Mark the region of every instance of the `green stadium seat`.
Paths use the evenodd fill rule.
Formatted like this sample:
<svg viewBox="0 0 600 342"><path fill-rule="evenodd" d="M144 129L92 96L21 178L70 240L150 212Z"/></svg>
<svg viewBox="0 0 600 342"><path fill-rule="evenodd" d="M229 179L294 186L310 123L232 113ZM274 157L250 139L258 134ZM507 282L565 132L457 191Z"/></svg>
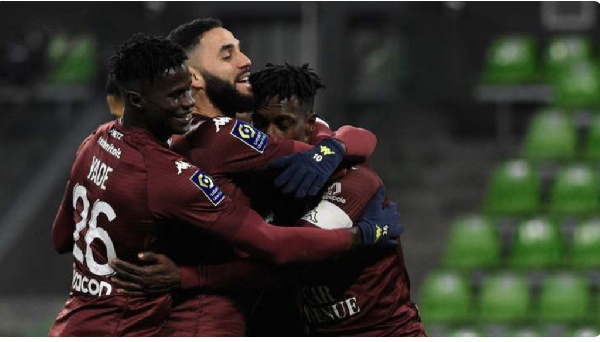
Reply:
<svg viewBox="0 0 600 342"><path fill-rule="evenodd" d="M559 229L552 221L541 218L535 218L520 223L513 240L509 257L509 265L515 268L522 269L549 268L559 266L562 258L562 251L561 234Z"/></svg>
<svg viewBox="0 0 600 342"><path fill-rule="evenodd" d="M497 231L490 220L479 215L472 215L459 218L452 225L445 255L442 260L443 266L454 269L461 270L470 270L480 268L492 268L498 266L500 259L501 243Z"/></svg>
<svg viewBox="0 0 600 342"><path fill-rule="evenodd" d="M513 160L500 165L496 167L493 173L488 187L486 199L484 205L484 210L486 214L497 216L529 216L537 213L540 209L540 180L535 170L524 160Z"/></svg>
<svg viewBox="0 0 600 342"><path fill-rule="evenodd" d="M525 36L504 36L495 40L487 51L486 62L483 78L484 83L495 84L520 84L535 81L537 77L536 54L536 44L533 38Z"/></svg>
<svg viewBox="0 0 600 342"><path fill-rule="evenodd" d="M560 161L571 160L575 158L577 139L577 130L572 120L562 111L555 109L547 109L536 114L529 125L524 144L525 156L528 160L535 162L544 161Z"/></svg>
<svg viewBox="0 0 600 342"><path fill-rule="evenodd" d="M557 78L570 64L582 61L590 61L592 58L592 44L590 40L586 38L578 36L565 36L563 37L555 38L550 41L544 53L544 60L546 76L548 79L553 80Z"/></svg>
<svg viewBox="0 0 600 342"><path fill-rule="evenodd" d="M564 72L560 73L553 84L554 92L554 105L564 108L572 109L583 108L597 108L600 104L600 81L597 71L597 67L591 62L581 61L567 66Z"/></svg>
<svg viewBox="0 0 600 342"><path fill-rule="evenodd" d="M600 221L594 220L580 224L576 227L573 233L573 242L571 248L571 265L576 268L600 268Z"/></svg>
<svg viewBox="0 0 600 342"><path fill-rule="evenodd" d="M448 324L462 323L471 318L471 306L472 294L467 281L464 277L456 273L438 271L428 275L423 284L420 290L420 299L419 304L422 317L425 324L434 323Z"/></svg>
<svg viewBox="0 0 600 342"><path fill-rule="evenodd" d="M584 143L583 154L584 159L597 162L600 161L600 115L597 114L592 117Z"/></svg>
<svg viewBox="0 0 600 342"><path fill-rule="evenodd" d="M590 302L591 300L586 280L582 277L567 273L561 273L547 277L542 284L539 301L539 311L537 317L540 322L546 324L552 323L579 324L588 318Z"/></svg>
<svg viewBox="0 0 600 342"><path fill-rule="evenodd" d="M488 323L521 323L529 318L530 294L526 280L523 277L508 273L489 276L484 280L479 301L479 312L478 317L481 322Z"/></svg>
<svg viewBox="0 0 600 342"><path fill-rule="evenodd" d="M48 51L49 59L51 67L48 77L48 81L52 84L60 85L65 84L78 84L92 81L96 75L97 64L96 57L96 48L94 39L91 36L83 35L71 40L67 39L65 36L59 35L50 44Z"/></svg>
<svg viewBox="0 0 600 342"><path fill-rule="evenodd" d="M567 217L577 217L581 218L597 213L600 205L600 192L598 175L588 167L583 165L572 165L562 169L558 173L551 188L549 211L551 215L558 218Z"/></svg>

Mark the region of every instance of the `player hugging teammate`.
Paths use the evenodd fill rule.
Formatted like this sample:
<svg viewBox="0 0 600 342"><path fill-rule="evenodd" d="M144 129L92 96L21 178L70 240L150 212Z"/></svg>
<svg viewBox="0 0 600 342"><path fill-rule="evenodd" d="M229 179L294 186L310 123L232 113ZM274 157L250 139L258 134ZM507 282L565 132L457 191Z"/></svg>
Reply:
<svg viewBox="0 0 600 342"><path fill-rule="evenodd" d="M111 61L111 76L124 102L123 117L101 126L80 145L52 232L56 251L74 253L74 279L71 294L50 332L50 336L245 336L252 309L262 289L294 284L305 294L301 300L310 335L402 336L424 334L417 311L411 301L398 236L402 230L394 203L384 206L385 193L380 179L363 161L372 153L376 140L370 132L348 126L333 134L311 112L318 79L308 68L270 67L253 76L254 94L248 78L250 61L239 49L239 41L216 20L202 19L181 26L172 32L169 39L138 35L121 46ZM260 128L234 118L235 113L251 111L255 99L259 104L253 118ZM302 86L281 91L268 78ZM256 211L274 214L276 226L265 222ZM313 84L307 94L303 86Z"/></svg>

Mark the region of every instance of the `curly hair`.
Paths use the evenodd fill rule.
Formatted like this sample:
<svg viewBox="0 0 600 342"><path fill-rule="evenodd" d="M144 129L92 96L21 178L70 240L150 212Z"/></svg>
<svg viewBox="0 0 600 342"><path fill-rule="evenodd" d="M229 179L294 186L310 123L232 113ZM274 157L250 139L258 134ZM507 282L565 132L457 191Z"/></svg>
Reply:
<svg viewBox="0 0 600 342"><path fill-rule="evenodd" d="M288 99L293 96L297 96L300 101L310 104L312 111L312 106L317 90L325 87L320 77L306 64L299 67L287 64L283 65L275 65L268 63L264 69L250 75L250 82L253 88L254 96L257 107L259 107L271 98L277 95L279 100Z"/></svg>
<svg viewBox="0 0 600 342"><path fill-rule="evenodd" d="M119 87L124 88L132 81L143 80L153 81L164 76L168 70L181 66L187 60L187 56L180 46L165 38L138 33L118 47L114 55L111 57L109 67L109 78L113 77Z"/></svg>

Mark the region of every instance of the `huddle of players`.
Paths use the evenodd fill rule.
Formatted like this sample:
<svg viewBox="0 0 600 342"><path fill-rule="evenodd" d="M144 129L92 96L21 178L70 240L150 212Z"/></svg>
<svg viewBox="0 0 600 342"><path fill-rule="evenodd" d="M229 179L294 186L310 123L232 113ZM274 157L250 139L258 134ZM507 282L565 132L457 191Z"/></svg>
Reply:
<svg viewBox="0 0 600 342"><path fill-rule="evenodd" d="M137 36L122 46L111 62L111 70L126 104L123 118L99 127L80 147L52 233L58 252L74 251L73 291L49 334L55 336L119 335L214 336L243 336L257 289L293 283L300 283L304 318L312 335L416 336L425 334L416 308L410 299L409 283L397 237L401 231L394 205L381 209L384 196L379 177L361 161L371 153L376 141L370 132L346 126L335 134L315 118L312 107L316 90L322 86L317 76L306 67L270 66L248 78L249 60L239 50L239 43L217 20L203 19L180 26L168 36L183 48L187 57L166 39ZM303 201L276 193L265 179L273 179L268 165L286 169L274 181L286 193L295 192L296 197L313 196ZM252 119L268 136L243 121L232 119L236 112L250 111L258 103ZM296 227L279 228L265 223L249 206L266 213L269 209L277 224ZM215 68L221 75L208 72L213 52L216 56ZM163 142L176 133L171 140L171 153ZM328 179L327 190L314 197ZM137 252L150 250L156 253L145 253L136 261ZM344 166L330 179L344 157ZM356 245L374 245L350 252ZM227 64L235 66L227 79Z"/></svg>

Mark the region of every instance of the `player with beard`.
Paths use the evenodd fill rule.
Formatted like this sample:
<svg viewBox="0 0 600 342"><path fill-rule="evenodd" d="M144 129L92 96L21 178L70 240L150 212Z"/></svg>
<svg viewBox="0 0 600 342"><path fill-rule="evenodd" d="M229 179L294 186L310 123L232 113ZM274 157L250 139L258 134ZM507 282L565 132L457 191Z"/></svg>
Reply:
<svg viewBox="0 0 600 342"><path fill-rule="evenodd" d="M360 129L348 130L337 138L345 142L346 146L333 139L324 140L319 146L313 147L307 144L269 137L248 124L231 118L235 113L250 110L252 103L252 91L248 81L250 61L240 50L239 43L231 33L222 27L220 22L212 19L201 19L182 25L169 34L169 38L183 47L189 57L187 64L192 75L192 87L195 100L193 129L183 137L173 137L172 150L186 157L195 165L200 165L204 171L211 174L218 185L236 201L243 204L251 204L247 193L255 189L241 188L241 184L252 185L257 172L264 170L276 159L296 152L305 151L304 153L275 163L291 166L276 179L285 192L295 192L300 196L310 193L316 193L334 171L347 150L347 158L365 158L373 151L376 140L372 133ZM198 293L193 291L176 291L175 295L175 305L168 323L164 328L165 335L189 336L242 336L245 332L245 317L253 297L246 292L226 297L219 293ZM168 237L176 248L174 261L182 265L192 265L221 262L235 259L245 255L217 241L201 251L192 254L197 249L181 247L182 242L192 245L197 233L190 230L187 234L179 234ZM183 272L181 288L186 289L186 279L195 278L196 274ZM299 159L301 163L300 168L293 162ZM344 137L354 136L350 141ZM114 260L116 268L119 260Z"/></svg>
<svg viewBox="0 0 600 342"><path fill-rule="evenodd" d="M410 297L410 282L404 263L402 247L399 242L397 249L364 251L346 255L338 259L309 266L300 271L298 267L277 268L247 259L197 268L183 267L196 272L196 282L187 284L208 291L212 289L227 290L233 293L247 288L278 288L285 284L299 284L301 311L309 336L426 336L418 312ZM253 120L258 127L275 136L313 143L323 138L323 132L316 134L314 128L316 117L313 111L314 96L322 85L318 76L307 67L271 66L252 75L251 79L259 105L253 116ZM383 182L368 165L364 164L348 167L344 176L329 183L327 190L308 204L309 212L299 212L288 208L302 208L298 204L279 199L280 204L276 210L276 222L330 230L340 226L351 227L368 205L369 198ZM287 306L293 299L279 296L262 312L265 323L260 336L291 336L295 315L290 315ZM163 273L173 273L177 266L161 255L152 255L160 264L155 266ZM131 291L139 291L157 280L147 273L139 284L128 287ZM128 264L129 271L143 275L143 269ZM178 278L170 280L178 282Z"/></svg>
<svg viewBox="0 0 600 342"><path fill-rule="evenodd" d="M111 60L111 72L126 99L123 118L101 125L83 142L77 152L63 199L52 227L52 237L55 249L60 253L73 252L73 278L70 296L49 332L49 336L144 336L157 335L171 311L172 299L170 293L147 297L128 297L117 293L112 277L114 272L108 262L116 256L132 262L141 250L168 251L168 241L160 238L162 231L168 233L186 224L191 229L204 232L240 247L255 256L276 263L333 257L348 250L359 241L364 244L378 243L375 233L382 214L396 231L389 236L399 234L394 215L388 210L373 211L376 217L367 218L356 232L340 234L305 234L302 228L276 227L265 223L260 216L241 203L234 201L215 184L211 177L168 149L166 142L172 134L181 134L189 130L194 102L190 92L191 76L185 64L186 56L179 46L164 38L136 35L120 47ZM196 240L193 247L202 248L202 240Z"/></svg>

